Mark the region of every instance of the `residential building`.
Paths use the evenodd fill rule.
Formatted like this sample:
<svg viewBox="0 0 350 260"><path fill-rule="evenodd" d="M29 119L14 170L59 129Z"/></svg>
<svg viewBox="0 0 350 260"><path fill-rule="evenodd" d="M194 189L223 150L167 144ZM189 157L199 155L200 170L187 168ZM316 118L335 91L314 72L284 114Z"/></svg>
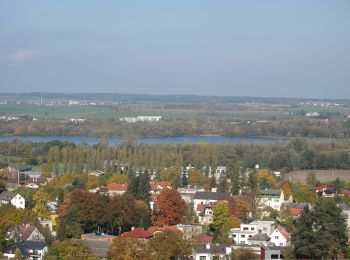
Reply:
<svg viewBox="0 0 350 260"><path fill-rule="evenodd" d="M44 186L48 184L48 182L46 178L42 177L38 176L40 177L34 176L36 177L29 177L26 183L25 187L31 188L33 189L37 189Z"/></svg>
<svg viewBox="0 0 350 260"><path fill-rule="evenodd" d="M203 188L191 187L190 186L186 188L178 188L177 190L180 194L183 200L187 203L192 203L194 198L194 195L198 192L204 192L204 190Z"/></svg>
<svg viewBox="0 0 350 260"><path fill-rule="evenodd" d="M3 191L0 195L0 205L10 204L18 208L24 209L25 207L25 200L22 196L17 193L5 191Z"/></svg>
<svg viewBox="0 0 350 260"><path fill-rule="evenodd" d="M40 241L45 242L45 238L43 234L40 232L38 228L33 225L29 224L22 224L16 226L7 232L5 239L7 240L11 240L11 239L17 242L20 241L24 241L28 240L33 241Z"/></svg>
<svg viewBox="0 0 350 260"><path fill-rule="evenodd" d="M279 211L281 207L282 203L292 202L292 196L286 197L281 189L266 189L260 191L259 208L271 207L273 209Z"/></svg>
<svg viewBox="0 0 350 260"><path fill-rule="evenodd" d="M221 201L225 201L227 202L230 197L230 194L228 193L214 192L196 192L194 195L194 200L193 198L194 206L193 204L195 212L198 204L213 204L216 202Z"/></svg>
<svg viewBox="0 0 350 260"><path fill-rule="evenodd" d="M262 260L266 260L277 259L277 260L284 259L283 253L282 252L284 247L278 246L265 245L261 245L261 255L260 259Z"/></svg>
<svg viewBox="0 0 350 260"><path fill-rule="evenodd" d="M158 181L150 184L151 188L151 192L154 193L160 193L165 189L172 189L172 182L166 181Z"/></svg>
<svg viewBox="0 0 350 260"><path fill-rule="evenodd" d="M8 259L15 258L15 255L16 249L20 249L21 254L25 259L32 260L42 260L44 256L48 250L48 246L45 242L37 241L32 241L26 240L28 241L23 241L17 242L11 245L6 246L3 251L4 251L4 257L7 257Z"/></svg>
<svg viewBox="0 0 350 260"><path fill-rule="evenodd" d="M268 245L269 241L270 241L270 237L265 234L263 234L259 232L259 233L256 234L249 238L248 239L248 244L251 245Z"/></svg>
<svg viewBox="0 0 350 260"><path fill-rule="evenodd" d="M280 226L278 226L271 234L269 237L271 238L270 242L276 246L285 246L289 244L290 236L288 232L283 228Z"/></svg>
<svg viewBox="0 0 350 260"><path fill-rule="evenodd" d="M121 195L125 193L127 191L128 187L128 185L126 184L116 184L112 183L114 184L107 184L104 188L109 196Z"/></svg>
<svg viewBox="0 0 350 260"><path fill-rule="evenodd" d="M229 260L232 253L232 248L223 244L193 244L192 247L192 259L195 260L210 260L214 259L221 260Z"/></svg>
<svg viewBox="0 0 350 260"><path fill-rule="evenodd" d="M200 224L207 225L212 223L213 219L213 217L212 204L197 204L197 207L195 212L198 217L198 223Z"/></svg>
<svg viewBox="0 0 350 260"><path fill-rule="evenodd" d="M228 237L232 239L235 244L239 244L250 245L254 242L254 238L252 241L253 236L257 235L255 234L260 234L268 236L273 232L274 228L274 222L272 221L264 221L258 220L260 221L254 221L248 224L241 224L239 228L231 228L228 234ZM262 238L260 237L256 237L256 239Z"/></svg>

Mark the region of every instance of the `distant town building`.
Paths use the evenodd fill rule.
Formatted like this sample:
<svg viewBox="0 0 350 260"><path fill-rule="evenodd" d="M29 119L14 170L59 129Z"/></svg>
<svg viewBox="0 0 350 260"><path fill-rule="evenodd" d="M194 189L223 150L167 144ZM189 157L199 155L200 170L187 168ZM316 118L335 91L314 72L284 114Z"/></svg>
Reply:
<svg viewBox="0 0 350 260"><path fill-rule="evenodd" d="M135 117L126 117L120 118L120 121L123 121L131 123L138 122L156 122L161 121L159 120L163 118L160 116L139 116Z"/></svg>

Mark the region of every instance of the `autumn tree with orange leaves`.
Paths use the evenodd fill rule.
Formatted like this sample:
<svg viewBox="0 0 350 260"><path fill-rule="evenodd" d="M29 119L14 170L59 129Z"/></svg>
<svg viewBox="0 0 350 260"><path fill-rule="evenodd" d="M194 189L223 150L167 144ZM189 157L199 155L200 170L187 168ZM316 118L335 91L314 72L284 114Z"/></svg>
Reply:
<svg viewBox="0 0 350 260"><path fill-rule="evenodd" d="M163 190L163 191L158 198L154 205L152 221L153 225L158 226L173 225L181 223L183 219L185 207L185 203L182 199L180 193L175 190Z"/></svg>

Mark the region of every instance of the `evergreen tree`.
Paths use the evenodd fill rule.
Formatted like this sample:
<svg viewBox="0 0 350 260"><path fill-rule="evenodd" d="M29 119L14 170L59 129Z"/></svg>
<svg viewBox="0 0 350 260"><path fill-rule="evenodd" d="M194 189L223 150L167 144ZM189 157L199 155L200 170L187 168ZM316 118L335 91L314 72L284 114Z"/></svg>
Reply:
<svg viewBox="0 0 350 260"><path fill-rule="evenodd" d="M334 201L331 201L322 199L318 202L317 202L313 211L309 211L306 207L303 214L296 224L296 230L292 234L292 243L295 249L295 254L297 258L306 258L319 259L336 258L341 254L346 253L348 248L347 242L348 240L346 219L341 210Z"/></svg>
<svg viewBox="0 0 350 260"><path fill-rule="evenodd" d="M150 177L148 172L147 169L144 173L140 174L139 179L137 197L136 195L136 199L140 199L144 201L149 207L150 204L150 199L151 201L150 194L151 189L150 184Z"/></svg>
<svg viewBox="0 0 350 260"><path fill-rule="evenodd" d="M139 182L139 177L135 175L135 174L132 168L130 168L128 172L128 177L129 181L128 188L128 193L130 194L135 198L137 198L138 194Z"/></svg>
<svg viewBox="0 0 350 260"><path fill-rule="evenodd" d="M187 178L186 174L182 174L182 185L183 187L187 187L188 185L188 176Z"/></svg>

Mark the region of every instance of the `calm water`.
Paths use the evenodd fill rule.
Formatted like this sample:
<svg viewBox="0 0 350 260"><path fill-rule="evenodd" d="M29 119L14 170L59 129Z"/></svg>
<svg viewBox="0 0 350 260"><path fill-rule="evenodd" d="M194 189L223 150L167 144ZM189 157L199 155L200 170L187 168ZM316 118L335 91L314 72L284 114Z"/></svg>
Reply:
<svg viewBox="0 0 350 260"><path fill-rule="evenodd" d="M141 138L137 139L137 143L149 144L172 143L182 144L183 143L194 143L199 142L216 143L231 142L238 143L236 142L252 143L261 142L265 143L280 142L284 142L288 141L288 138L276 138L254 137L247 137L243 138L233 137L207 136L185 136L181 137L157 137ZM76 144L85 143L90 144L90 145L99 143L99 138L95 137L79 136L20 136L19 139L26 142L46 142L55 140L72 142ZM0 136L0 142L9 142L13 141L17 137L13 136ZM119 138L109 138L109 145L120 144L123 142L123 139Z"/></svg>

